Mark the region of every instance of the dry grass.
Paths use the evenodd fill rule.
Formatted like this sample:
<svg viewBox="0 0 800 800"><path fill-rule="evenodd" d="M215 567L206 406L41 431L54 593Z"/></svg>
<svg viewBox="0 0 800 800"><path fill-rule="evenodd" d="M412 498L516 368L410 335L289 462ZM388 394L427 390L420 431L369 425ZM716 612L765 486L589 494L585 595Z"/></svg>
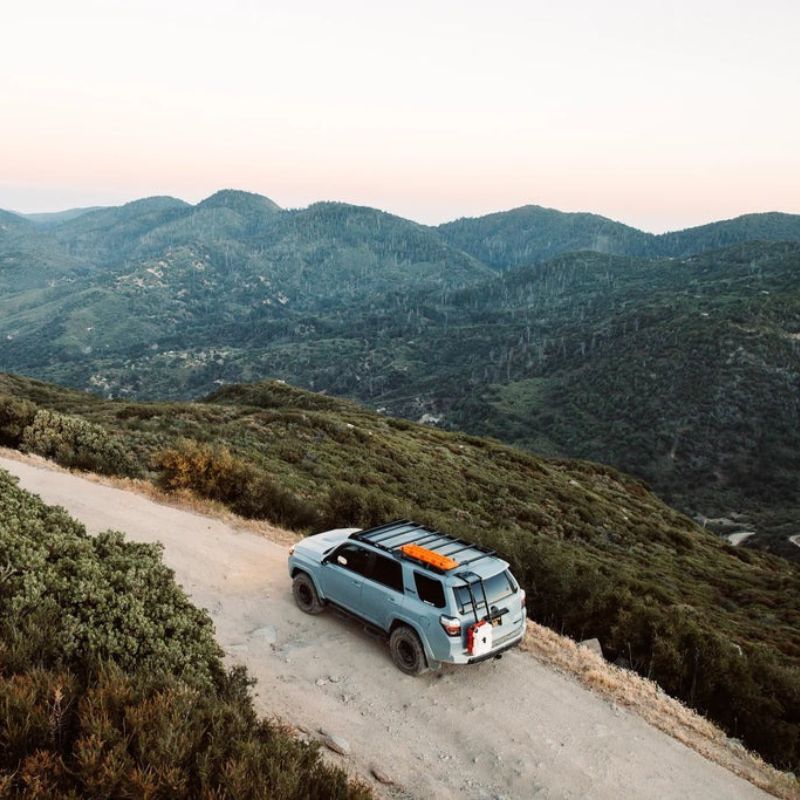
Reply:
<svg viewBox="0 0 800 800"><path fill-rule="evenodd" d="M800 784L793 775L776 770L736 741L729 738L718 728L706 719L663 692L658 685L628 670L614 666L595 653L550 629L528 621L528 633L521 648L549 667L575 678L586 687L610 701L633 712L650 724L707 758L769 793L785 800L798 800L800 796Z"/></svg>
<svg viewBox="0 0 800 800"><path fill-rule="evenodd" d="M595 653L550 629L528 621L528 632L521 649L547 666L577 679L582 685L621 707L625 708L668 735L763 790L783 800L800 800L800 783L793 775L779 771L726 735L711 722L664 693L657 684L629 671L612 665ZM111 477L65 469L43 458L0 447L0 456L63 472L71 472L96 483L138 493L158 503L218 519L238 529L246 529L287 547L302 538L300 534L275 527L265 522L245 519L232 513L221 504L200 498L187 491L167 493L146 480Z"/></svg>

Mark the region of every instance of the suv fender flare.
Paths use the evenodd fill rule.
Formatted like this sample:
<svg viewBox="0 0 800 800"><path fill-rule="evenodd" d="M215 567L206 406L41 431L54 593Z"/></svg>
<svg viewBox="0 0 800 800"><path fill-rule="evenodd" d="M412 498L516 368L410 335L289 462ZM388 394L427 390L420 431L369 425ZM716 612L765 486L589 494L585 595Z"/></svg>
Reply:
<svg viewBox="0 0 800 800"><path fill-rule="evenodd" d="M290 576L293 580L300 572L304 574L311 580L320 599L326 599L324 595L321 591L320 587L311 570L306 568L302 565L299 566L295 565L291 571Z"/></svg>
<svg viewBox="0 0 800 800"><path fill-rule="evenodd" d="M437 661L434 657L426 636L421 633L418 626L414 623L405 618L395 616L391 622L387 634L391 634L395 628L402 626L410 628L417 636L421 642L428 666L432 668L436 666Z"/></svg>

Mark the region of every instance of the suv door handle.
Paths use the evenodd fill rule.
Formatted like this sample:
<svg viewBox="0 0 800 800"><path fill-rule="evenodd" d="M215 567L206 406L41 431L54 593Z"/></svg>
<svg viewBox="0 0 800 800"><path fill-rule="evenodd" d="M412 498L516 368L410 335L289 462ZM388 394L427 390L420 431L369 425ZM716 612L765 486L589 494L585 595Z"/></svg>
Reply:
<svg viewBox="0 0 800 800"><path fill-rule="evenodd" d="M395 596L391 595L387 595L388 600L390 603L397 604L398 602L397 598Z"/></svg>

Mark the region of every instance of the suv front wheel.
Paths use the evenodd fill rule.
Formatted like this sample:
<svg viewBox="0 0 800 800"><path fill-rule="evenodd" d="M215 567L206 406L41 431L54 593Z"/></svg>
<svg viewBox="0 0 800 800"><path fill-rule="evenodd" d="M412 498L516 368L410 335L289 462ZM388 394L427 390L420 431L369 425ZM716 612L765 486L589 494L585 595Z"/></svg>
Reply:
<svg viewBox="0 0 800 800"><path fill-rule="evenodd" d="M299 571L293 580L292 588L295 601L298 607L304 612L310 614L320 614L324 609L324 605L318 595L312 579L305 573Z"/></svg>
<svg viewBox="0 0 800 800"><path fill-rule="evenodd" d="M401 625L393 630L389 639L389 645L392 659L397 667L406 674L417 675L427 671L428 667L423 647L416 633L409 626Z"/></svg>

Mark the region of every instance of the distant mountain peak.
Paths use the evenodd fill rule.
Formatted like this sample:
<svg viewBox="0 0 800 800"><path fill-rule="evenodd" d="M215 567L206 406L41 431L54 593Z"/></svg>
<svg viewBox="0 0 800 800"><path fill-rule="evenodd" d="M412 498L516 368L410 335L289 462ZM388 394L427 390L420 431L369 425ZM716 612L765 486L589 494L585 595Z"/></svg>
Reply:
<svg viewBox="0 0 800 800"><path fill-rule="evenodd" d="M85 207L72 208L54 212L38 212L19 215L40 226L52 226L75 219L86 214L97 211L103 210L108 207L102 206L91 206Z"/></svg>
<svg viewBox="0 0 800 800"><path fill-rule="evenodd" d="M149 211L157 211L185 207L190 205L183 200L170 196L160 195L133 200L117 208L140 211L146 210ZM101 208L100 210L107 210Z"/></svg>
<svg viewBox="0 0 800 800"><path fill-rule="evenodd" d="M214 193L197 204L197 208L228 208L239 211L264 211L273 212L281 210L280 206L268 197L255 193L232 189L223 189Z"/></svg>

